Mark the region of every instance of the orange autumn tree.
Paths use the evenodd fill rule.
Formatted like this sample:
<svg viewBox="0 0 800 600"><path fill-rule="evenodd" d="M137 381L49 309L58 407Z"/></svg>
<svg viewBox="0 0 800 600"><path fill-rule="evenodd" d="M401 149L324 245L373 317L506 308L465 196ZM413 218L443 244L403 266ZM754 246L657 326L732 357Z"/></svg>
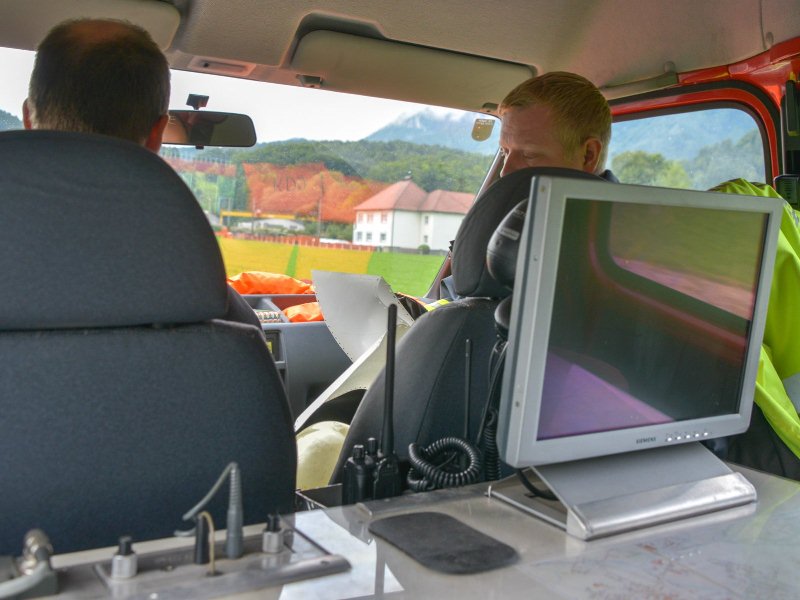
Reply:
<svg viewBox="0 0 800 600"><path fill-rule="evenodd" d="M385 183L344 175L337 171L328 171L322 163L309 163L285 166L268 163L244 164L243 166L250 195L250 208L262 214L290 214L300 218L316 219L318 209L321 205L321 221L353 224L355 220L354 207L389 186Z"/></svg>

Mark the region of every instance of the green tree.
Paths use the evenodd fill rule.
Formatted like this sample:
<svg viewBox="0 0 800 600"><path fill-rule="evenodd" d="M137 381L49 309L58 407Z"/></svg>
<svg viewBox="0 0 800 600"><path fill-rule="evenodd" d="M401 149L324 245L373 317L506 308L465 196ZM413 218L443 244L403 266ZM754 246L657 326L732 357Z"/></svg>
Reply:
<svg viewBox="0 0 800 600"><path fill-rule="evenodd" d="M638 150L624 152L615 156L612 162L612 170L621 182L644 185L677 188L688 188L692 184L683 166L680 162L667 159L661 154L653 154Z"/></svg>
<svg viewBox="0 0 800 600"><path fill-rule="evenodd" d="M250 196L249 188L242 164L239 162L236 166L236 171L233 195L233 204L232 208L235 210L247 210L251 205L249 196Z"/></svg>
<svg viewBox="0 0 800 600"><path fill-rule="evenodd" d="M353 233L353 225L349 224L332 222L323 222L322 227L322 237L347 241L351 241Z"/></svg>

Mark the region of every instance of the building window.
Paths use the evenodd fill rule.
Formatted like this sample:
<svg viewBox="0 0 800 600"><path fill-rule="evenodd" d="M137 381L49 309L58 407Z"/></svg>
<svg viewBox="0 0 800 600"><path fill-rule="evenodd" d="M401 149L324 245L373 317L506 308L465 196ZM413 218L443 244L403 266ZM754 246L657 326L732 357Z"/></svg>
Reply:
<svg viewBox="0 0 800 600"><path fill-rule="evenodd" d="M358 222L363 222L364 220L364 213L359 213L358 216Z"/></svg>
<svg viewBox="0 0 800 600"><path fill-rule="evenodd" d="M367 213L367 215L366 219L367 223L372 223L373 219L373 214L371 213Z"/></svg>
<svg viewBox="0 0 800 600"><path fill-rule="evenodd" d="M428 244L429 239L428 235L424 235L423 238L423 243Z"/></svg>
<svg viewBox="0 0 800 600"><path fill-rule="evenodd" d="M428 225L429 223L429 217L430 216L426 215L424 217L424 225Z"/></svg>
<svg viewBox="0 0 800 600"><path fill-rule="evenodd" d="M372 234L371 232L367 232L366 235L366 240L367 242L371 242L372 240Z"/></svg>
<svg viewBox="0 0 800 600"><path fill-rule="evenodd" d="M363 232L360 231L356 232L356 241L362 241L362 233Z"/></svg>
<svg viewBox="0 0 800 600"><path fill-rule="evenodd" d="M380 242L386 242L387 237L386 233L380 233Z"/></svg>
<svg viewBox="0 0 800 600"><path fill-rule="evenodd" d="M387 223L388 219L388 215L386 212L382 212L381 214L381 218L380 222L383 223Z"/></svg>

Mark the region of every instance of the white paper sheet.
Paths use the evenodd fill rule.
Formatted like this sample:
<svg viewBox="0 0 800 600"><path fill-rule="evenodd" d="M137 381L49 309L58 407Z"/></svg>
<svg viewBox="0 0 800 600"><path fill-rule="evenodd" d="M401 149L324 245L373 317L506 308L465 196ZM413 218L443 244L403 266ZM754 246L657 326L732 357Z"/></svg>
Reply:
<svg viewBox="0 0 800 600"><path fill-rule="evenodd" d="M337 342L353 362L295 421L295 431L302 429L316 411L323 405L346 393L360 389L367 390L385 364L386 350L387 309L390 304L397 305L396 343L400 340L414 321L397 299L389 286L382 277L321 271L312 271L316 294L327 325Z"/></svg>

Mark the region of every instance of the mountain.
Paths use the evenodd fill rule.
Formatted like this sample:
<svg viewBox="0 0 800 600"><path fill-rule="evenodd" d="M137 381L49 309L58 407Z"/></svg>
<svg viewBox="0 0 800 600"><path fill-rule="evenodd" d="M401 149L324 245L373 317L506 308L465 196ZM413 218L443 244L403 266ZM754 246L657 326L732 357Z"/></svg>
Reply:
<svg viewBox="0 0 800 600"><path fill-rule="evenodd" d="M438 114L429 108L417 113L402 116L384 127L364 138L364 141L403 141L426 145L436 145L468 152L492 155L497 151L500 131L500 122L496 121L490 137L483 141L475 141L471 135L476 118L492 118L478 113L458 113Z"/></svg>
<svg viewBox="0 0 800 600"><path fill-rule="evenodd" d="M21 129L23 128L23 124L21 120L15 116L5 111L0 110L0 131L6 130Z"/></svg>
<svg viewBox="0 0 800 600"><path fill-rule="evenodd" d="M684 113L627 121L621 121L614 124L609 161L622 152L642 150L654 154L658 153L671 160L689 161L698 156L702 149L726 139L736 141L755 128L754 120L743 111L731 109L720 109ZM478 113L458 113L439 114L429 108L416 113L403 116L366 137L363 141L404 141L416 144L436 145L468 152L493 155L499 146L500 122L496 122L490 137L482 142L472 140L471 133L475 119L487 117Z"/></svg>
<svg viewBox="0 0 800 600"><path fill-rule="evenodd" d="M732 109L721 109L717 110L705 110L614 123L611 145L609 151L609 159L622 152L642 150L652 154L661 154L667 159L684 161L691 160L698 156L703 148L720 142L725 139L736 141L756 127L753 119L743 111Z"/></svg>

